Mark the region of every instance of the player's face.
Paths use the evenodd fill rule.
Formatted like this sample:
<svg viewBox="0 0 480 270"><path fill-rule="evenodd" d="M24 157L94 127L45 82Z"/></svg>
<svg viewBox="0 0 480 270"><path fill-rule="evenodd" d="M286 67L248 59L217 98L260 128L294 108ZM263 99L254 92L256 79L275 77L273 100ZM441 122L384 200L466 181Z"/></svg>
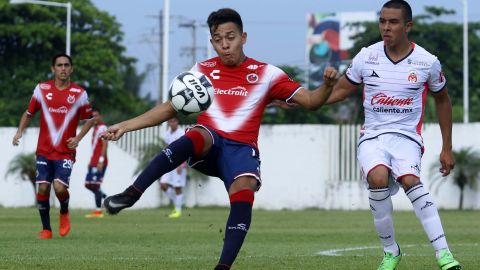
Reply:
<svg viewBox="0 0 480 270"><path fill-rule="evenodd" d="M176 130L178 127L179 121L175 118L171 118L173 119L169 119L168 122L167 121L169 127L171 128L169 129Z"/></svg>
<svg viewBox="0 0 480 270"><path fill-rule="evenodd" d="M101 118L101 116L99 112L98 111L94 111L93 110L92 115L94 119L94 123L97 124L100 122Z"/></svg>
<svg viewBox="0 0 480 270"><path fill-rule="evenodd" d="M383 8L380 13L379 24L380 32L383 40L386 47L395 47L405 42L408 42L408 32L410 32L412 26L412 22L405 22L402 13L402 9L392 8Z"/></svg>
<svg viewBox="0 0 480 270"><path fill-rule="evenodd" d="M227 22L218 26L216 30L212 33L211 40L210 40L216 52L220 58L223 65L228 66L238 66L244 61L245 57L243 50L243 46L246 42L247 35L245 32L241 33L239 29L235 24L231 22Z"/></svg>
<svg viewBox="0 0 480 270"><path fill-rule="evenodd" d="M58 57L56 60L55 65L51 67L52 72L54 75L56 80L65 81L69 80L70 76L70 75L73 71L73 68L68 58L66 57Z"/></svg>

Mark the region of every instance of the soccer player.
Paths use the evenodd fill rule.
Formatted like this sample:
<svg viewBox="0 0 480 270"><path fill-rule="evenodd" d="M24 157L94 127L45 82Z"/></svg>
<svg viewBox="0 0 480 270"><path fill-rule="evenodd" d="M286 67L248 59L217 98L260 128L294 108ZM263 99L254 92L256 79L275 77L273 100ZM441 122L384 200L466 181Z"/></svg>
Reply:
<svg viewBox="0 0 480 270"><path fill-rule="evenodd" d="M445 176L453 169L455 163L452 152L452 108L445 79L438 59L423 48L409 40L408 35L413 26L411 6L404 0L393 0L385 3L380 11L379 28L383 40L361 50L354 58L345 75L341 77L327 103L333 103L343 100L357 90L359 85L363 83L363 102L365 118L358 145L358 158L363 175L368 184L370 208L373 214L375 228L384 247L384 257L378 269L395 269L402 258L402 253L395 237L392 216L393 210L391 196L395 194L401 185L412 204L415 212L433 246L439 267L443 270L461 268L450 252L435 202L420 180L421 159L424 148L421 133L422 119L427 92L431 93L434 98L443 142L440 158L441 166L440 172Z"/></svg>
<svg viewBox="0 0 480 270"><path fill-rule="evenodd" d="M174 205L174 210L167 216L170 218L176 218L180 217L182 213L183 197L184 197L182 188L185 187L187 175L186 166L185 162L173 170L163 175L160 180L160 188L167 194L168 198L172 201ZM168 145L180 138L184 134L183 130L179 129L179 120L176 116L167 121L169 129L164 136L164 142Z"/></svg>
<svg viewBox="0 0 480 270"><path fill-rule="evenodd" d="M91 107L88 100L87 92L79 86L70 81L70 76L73 71L73 63L71 57L65 54L57 54L52 59L51 70L54 76L54 80L39 83L35 88L27 110L22 116L16 133L12 142L14 146L18 145L24 131L37 111L41 111L40 120L40 129L36 153L36 162L37 172L36 183L38 183L37 194L37 201L43 229L38 235L39 239L52 239L52 231L50 223L50 207L49 200L51 187L53 183L53 188L60 203L60 213L59 232L60 236L66 236L69 232L71 227L68 213L69 194L68 190L70 177L76 154L75 148L88 131L93 125ZM85 123L78 135L75 134L80 120L91 119Z"/></svg>
<svg viewBox="0 0 480 270"><path fill-rule="evenodd" d="M88 168L88 172L85 181L85 187L91 191L94 195L96 207L96 210L85 216L87 218L102 218L104 215L101 207L102 201L107 195L101 190L101 186L108 163L107 149L108 145L108 141L101 139L100 135L106 131L107 127L101 119L101 115L98 109L93 109L94 128L92 138L92 153Z"/></svg>
<svg viewBox="0 0 480 270"><path fill-rule="evenodd" d="M215 98L208 110L198 116L197 125L189 129L186 134L170 144L156 157L151 162L132 184L122 193L106 198L104 204L109 213L114 214L134 204L151 184L162 175L174 169L187 160L190 166L205 174L218 177L223 181L230 200L230 213L227 221L223 246L219 261L215 269L230 269L242 245L251 223L254 192L259 189L261 184L260 171L260 159L257 141L262 115L267 104L277 99L297 104L311 110L319 109L327 100L337 80L337 70L328 67L324 73L324 84L312 91L306 90L288 77L285 73L275 66L246 57L243 48L247 41L247 33L243 31L243 24L240 16L234 9L224 8L210 14L207 21L211 35L211 42L218 56L195 65L191 70L203 72L213 82ZM156 125L177 115L170 102L166 102L137 117L109 127L103 138L114 140L119 139L124 133Z"/></svg>

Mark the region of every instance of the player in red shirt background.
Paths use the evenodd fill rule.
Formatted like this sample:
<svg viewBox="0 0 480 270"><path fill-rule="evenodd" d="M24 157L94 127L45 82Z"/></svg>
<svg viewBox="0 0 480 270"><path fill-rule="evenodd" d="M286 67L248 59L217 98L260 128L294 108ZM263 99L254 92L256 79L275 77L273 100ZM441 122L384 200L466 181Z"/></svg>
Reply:
<svg viewBox="0 0 480 270"><path fill-rule="evenodd" d="M266 106L274 100L282 100L288 103L294 103L311 110L318 110L328 98L337 80L337 70L328 67L324 74L324 84L317 89L310 91L305 89L291 79L277 67L246 57L243 48L247 40L247 33L243 31L243 25L240 15L234 10L226 8L211 13L207 21L211 35L211 42L218 56L195 65L192 70L199 70L209 77L214 87L215 98L209 109L200 115L196 125L188 130L186 134L166 147L145 169L131 186L121 193L107 198L104 202L107 212L114 214L133 205L153 182L164 174L174 169L187 160L190 166L205 174L218 177L222 180L229 195L231 208L226 227L223 249L218 263L214 269L230 269L242 245L251 223L254 192L259 189L261 184L260 171L260 158L257 143L257 139L263 112ZM177 112L168 101L139 116L112 126L103 135L105 139L118 140L124 133L160 124L175 116Z"/></svg>
<svg viewBox="0 0 480 270"><path fill-rule="evenodd" d="M93 125L91 107L88 100L87 91L70 81L70 76L73 71L73 63L71 57L65 54L57 54L52 59L51 70L54 76L54 80L39 83L35 88L27 110L22 116L16 133L12 142L14 146L18 145L24 131L31 121L34 114L40 110L40 129L36 151L37 161L37 172L36 183L38 183L37 194L37 201L43 229L38 235L39 239L52 239L52 230L50 224L50 208L49 197L52 183L56 195L60 203L60 220L59 232L60 236L66 236L70 230L70 224L68 208L69 196L68 188L72 167L75 161L76 148L81 140ZM90 119L82 128L78 136L76 132L79 121Z"/></svg>
<svg viewBox="0 0 480 270"><path fill-rule="evenodd" d="M85 181L85 187L93 193L95 198L96 210L85 216L87 218L102 218L104 215L101 208L102 200L107 195L101 190L101 186L108 164L108 157L107 153L108 141L101 139L100 135L107 130L107 126L101 119L102 116L97 108L93 110L94 126L92 137L92 152Z"/></svg>

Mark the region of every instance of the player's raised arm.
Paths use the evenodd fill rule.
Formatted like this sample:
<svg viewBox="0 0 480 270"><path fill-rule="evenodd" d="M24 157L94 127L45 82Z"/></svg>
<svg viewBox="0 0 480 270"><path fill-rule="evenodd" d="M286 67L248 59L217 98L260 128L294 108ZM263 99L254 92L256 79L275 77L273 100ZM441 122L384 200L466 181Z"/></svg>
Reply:
<svg viewBox="0 0 480 270"><path fill-rule="evenodd" d="M323 77L324 81L322 85L316 89L312 91L307 90L302 88L293 96L292 101L297 104L307 109L312 110L316 110L320 108L324 104L325 104L331 93L333 88L336 83L338 79L338 74L337 70L331 67L327 67L324 72Z"/></svg>
<svg viewBox="0 0 480 270"><path fill-rule="evenodd" d="M116 141L122 137L124 133L141 129L148 127L154 126L162 123L166 121L176 115L177 113L169 101L163 103L158 105L146 112L138 116L111 126L107 130L102 136L103 139Z"/></svg>

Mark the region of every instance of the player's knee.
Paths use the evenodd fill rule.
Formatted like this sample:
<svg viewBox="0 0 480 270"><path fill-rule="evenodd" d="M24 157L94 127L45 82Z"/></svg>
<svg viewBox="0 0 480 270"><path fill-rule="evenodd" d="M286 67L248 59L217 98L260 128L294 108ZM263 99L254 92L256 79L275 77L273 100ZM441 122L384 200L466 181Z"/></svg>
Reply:
<svg viewBox="0 0 480 270"><path fill-rule="evenodd" d="M186 136L191 139L192 142L194 147L194 152L195 158L199 158L205 155L209 151L212 144L212 140L210 136L207 131L200 129L193 129L188 131L185 135Z"/></svg>
<svg viewBox="0 0 480 270"><path fill-rule="evenodd" d="M48 184L39 184L38 186L37 193L43 195L49 196L50 192L50 185Z"/></svg>
<svg viewBox="0 0 480 270"><path fill-rule="evenodd" d="M412 176L405 176L400 179L399 180L404 190L407 190L415 186L420 184L421 183L419 178L415 176L411 175Z"/></svg>

